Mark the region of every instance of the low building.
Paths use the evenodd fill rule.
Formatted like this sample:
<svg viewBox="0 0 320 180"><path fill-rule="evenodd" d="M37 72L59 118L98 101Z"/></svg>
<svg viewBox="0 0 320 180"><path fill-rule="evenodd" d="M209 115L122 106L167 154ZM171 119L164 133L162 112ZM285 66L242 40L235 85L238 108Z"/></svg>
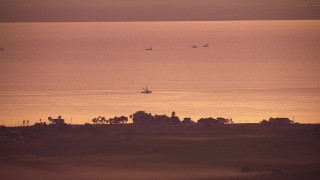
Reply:
<svg viewBox="0 0 320 180"><path fill-rule="evenodd" d="M275 125L288 125L293 123L295 121L288 119L290 118L274 118L270 117L268 121L266 120L265 119L260 122L260 124L266 125L270 124Z"/></svg>
<svg viewBox="0 0 320 180"><path fill-rule="evenodd" d="M65 124L65 120L60 117L62 116L58 116L58 118L54 119L50 117L48 117L48 120L53 124L58 125Z"/></svg>

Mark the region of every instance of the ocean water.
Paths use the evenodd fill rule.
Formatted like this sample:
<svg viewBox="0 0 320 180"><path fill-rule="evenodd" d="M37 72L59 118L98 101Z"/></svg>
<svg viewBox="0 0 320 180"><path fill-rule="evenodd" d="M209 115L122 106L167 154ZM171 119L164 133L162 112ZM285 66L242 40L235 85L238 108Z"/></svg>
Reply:
<svg viewBox="0 0 320 180"><path fill-rule="evenodd" d="M48 116L56 117L60 115L65 118L67 123L79 123L91 122L91 119L100 115L108 118L123 115L128 116L139 110L144 110L153 114L170 114L174 110L179 118L190 117L194 120L204 117L215 117L220 116L233 119L236 123L255 122L272 117L288 117L300 123L319 123L320 109L320 21L316 20L304 21L243 21L181 22L152 22L64 23L0 23L0 47L4 48L0 53L0 123L10 126L20 125L23 120L29 120L31 125L40 119L46 120ZM153 90L152 94L143 94L139 92L146 86ZM145 51L151 46L153 51ZM191 48L194 44L199 48ZM209 43L209 47L202 46Z"/></svg>

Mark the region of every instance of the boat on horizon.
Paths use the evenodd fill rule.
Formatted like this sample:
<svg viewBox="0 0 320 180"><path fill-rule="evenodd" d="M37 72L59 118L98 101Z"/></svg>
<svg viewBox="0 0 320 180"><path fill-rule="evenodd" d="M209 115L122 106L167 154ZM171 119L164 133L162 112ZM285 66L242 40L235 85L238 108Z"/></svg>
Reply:
<svg viewBox="0 0 320 180"><path fill-rule="evenodd" d="M152 91L148 89L147 85L146 88L143 88L144 91L140 92L146 94L152 93Z"/></svg>
<svg viewBox="0 0 320 180"><path fill-rule="evenodd" d="M204 44L203 47L209 47L209 44Z"/></svg>

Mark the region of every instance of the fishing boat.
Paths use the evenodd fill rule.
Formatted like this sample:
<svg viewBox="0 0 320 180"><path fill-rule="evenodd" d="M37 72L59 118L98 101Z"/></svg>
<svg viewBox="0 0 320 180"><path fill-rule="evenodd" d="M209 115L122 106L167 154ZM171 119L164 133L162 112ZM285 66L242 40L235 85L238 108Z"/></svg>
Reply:
<svg viewBox="0 0 320 180"><path fill-rule="evenodd" d="M203 47L209 47L209 44L204 44Z"/></svg>
<svg viewBox="0 0 320 180"><path fill-rule="evenodd" d="M152 91L147 88L149 87L145 86L147 87L142 89L145 90L140 93L144 93L147 94L152 93Z"/></svg>

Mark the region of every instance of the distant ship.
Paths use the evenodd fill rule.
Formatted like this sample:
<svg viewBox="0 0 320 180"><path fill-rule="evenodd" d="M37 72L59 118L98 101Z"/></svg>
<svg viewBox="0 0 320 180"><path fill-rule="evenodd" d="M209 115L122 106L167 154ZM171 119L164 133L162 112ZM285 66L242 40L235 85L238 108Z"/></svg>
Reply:
<svg viewBox="0 0 320 180"><path fill-rule="evenodd" d="M4 50L4 48L0 48L0 50Z"/></svg>
<svg viewBox="0 0 320 180"><path fill-rule="evenodd" d="M209 44L204 44L203 47L209 47Z"/></svg>
<svg viewBox="0 0 320 180"><path fill-rule="evenodd" d="M198 46L197 45L193 45L190 47L194 48L198 48Z"/></svg>
<svg viewBox="0 0 320 180"><path fill-rule="evenodd" d="M147 86L145 86L147 87L142 89L145 90L140 93L143 93L148 94L153 92L149 90Z"/></svg>
<svg viewBox="0 0 320 180"><path fill-rule="evenodd" d="M152 51L152 47L148 48L147 48L144 50L151 51Z"/></svg>

